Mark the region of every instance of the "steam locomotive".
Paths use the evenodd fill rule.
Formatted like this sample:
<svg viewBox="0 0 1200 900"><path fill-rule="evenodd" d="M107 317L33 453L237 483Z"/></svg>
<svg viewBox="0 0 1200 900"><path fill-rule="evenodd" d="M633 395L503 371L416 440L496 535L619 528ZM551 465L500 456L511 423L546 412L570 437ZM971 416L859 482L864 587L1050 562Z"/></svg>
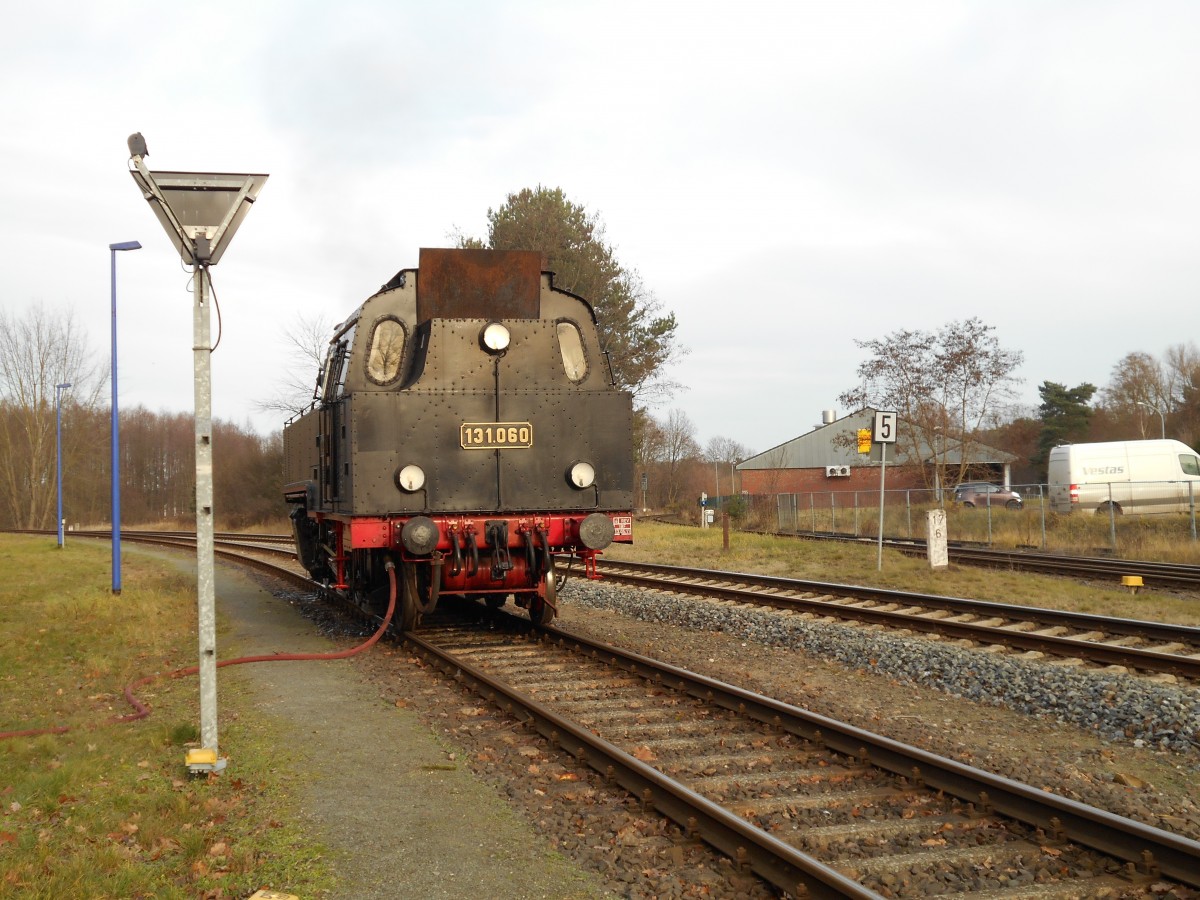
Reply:
<svg viewBox="0 0 1200 900"><path fill-rule="evenodd" d="M632 542L633 471L631 394L617 388L598 338L595 313L587 300L556 287L537 252L421 249L418 269L403 269L335 329L310 407L284 426L285 500L290 506L297 556L312 578L335 589L366 612L379 615L389 600L388 567L396 568L397 627L408 631L446 595L463 595L499 608L511 597L539 625L553 620L565 571L578 562L587 577L596 577L595 557L613 542Z"/></svg>

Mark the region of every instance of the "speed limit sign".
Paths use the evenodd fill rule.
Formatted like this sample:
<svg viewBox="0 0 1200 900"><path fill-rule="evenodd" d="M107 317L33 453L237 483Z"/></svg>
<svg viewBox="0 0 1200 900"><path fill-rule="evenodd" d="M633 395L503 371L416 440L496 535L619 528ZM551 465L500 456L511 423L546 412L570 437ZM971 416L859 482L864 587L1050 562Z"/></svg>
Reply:
<svg viewBox="0 0 1200 900"><path fill-rule="evenodd" d="M873 438L874 442L887 444L896 442L897 412L875 411Z"/></svg>

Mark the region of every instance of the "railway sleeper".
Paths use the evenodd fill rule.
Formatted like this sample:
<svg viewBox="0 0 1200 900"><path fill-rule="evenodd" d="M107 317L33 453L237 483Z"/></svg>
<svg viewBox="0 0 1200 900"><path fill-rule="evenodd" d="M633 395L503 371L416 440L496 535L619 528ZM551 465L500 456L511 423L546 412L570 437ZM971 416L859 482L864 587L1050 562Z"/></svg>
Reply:
<svg viewBox="0 0 1200 900"><path fill-rule="evenodd" d="M865 858L843 857L826 862L849 876L870 886L873 879L891 888L898 879L904 879L921 894L920 885L970 884L977 889L997 889L1011 885L1033 884L1040 880L1070 884L1072 868L1088 879L1101 875L1116 875L1119 868L1113 860L1103 860L1084 850L1071 854L1057 848L1045 848L1018 838L1007 842L964 847L938 848L913 853L883 855ZM1105 863L1114 869L1110 872L1103 872Z"/></svg>

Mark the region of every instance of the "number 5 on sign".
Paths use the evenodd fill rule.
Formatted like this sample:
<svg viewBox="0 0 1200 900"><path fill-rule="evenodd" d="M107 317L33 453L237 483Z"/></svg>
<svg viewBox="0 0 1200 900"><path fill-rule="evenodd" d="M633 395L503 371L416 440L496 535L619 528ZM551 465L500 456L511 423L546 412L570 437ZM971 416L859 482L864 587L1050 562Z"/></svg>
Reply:
<svg viewBox="0 0 1200 900"><path fill-rule="evenodd" d="M874 421L873 440L878 443L895 443L897 439L896 434L897 412L876 411Z"/></svg>

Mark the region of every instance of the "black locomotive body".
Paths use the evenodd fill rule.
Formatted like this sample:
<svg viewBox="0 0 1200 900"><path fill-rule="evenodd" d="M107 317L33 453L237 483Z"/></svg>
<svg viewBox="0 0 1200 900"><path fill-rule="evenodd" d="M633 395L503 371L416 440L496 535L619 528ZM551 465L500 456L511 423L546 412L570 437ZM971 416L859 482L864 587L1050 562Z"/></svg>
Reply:
<svg viewBox="0 0 1200 900"><path fill-rule="evenodd" d="M422 249L418 269L402 270L336 329L318 383L316 403L284 427L286 500L291 506L298 558L314 579L331 584L367 611L381 612L390 594L384 564L394 565L399 577L399 628L410 628L446 594L473 595L499 607L510 593L538 624L552 620L565 563L578 561L586 574L595 577L595 556L613 541L632 542L632 395L615 388L598 340L594 311L584 299L554 287L552 274L542 271L541 254L532 252Z"/></svg>

